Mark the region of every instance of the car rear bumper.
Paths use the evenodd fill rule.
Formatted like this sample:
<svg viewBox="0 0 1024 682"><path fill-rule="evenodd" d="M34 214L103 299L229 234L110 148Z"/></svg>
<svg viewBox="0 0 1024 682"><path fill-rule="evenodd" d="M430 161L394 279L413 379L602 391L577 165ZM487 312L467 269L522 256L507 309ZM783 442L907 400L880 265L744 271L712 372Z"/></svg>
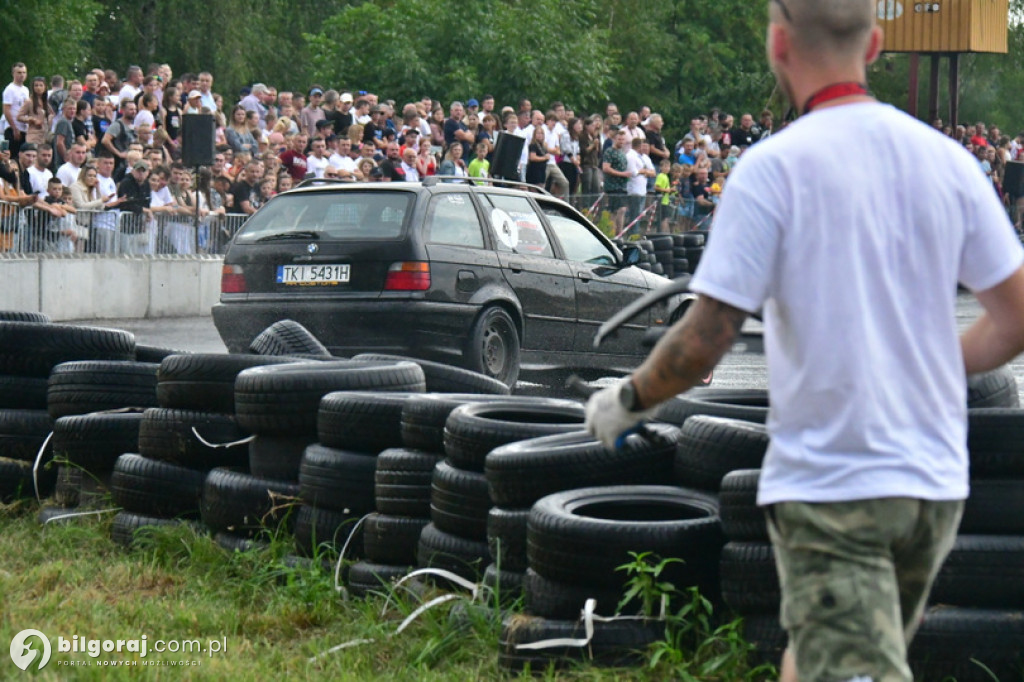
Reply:
<svg viewBox="0 0 1024 682"><path fill-rule="evenodd" d="M459 362L473 321L480 309L476 306L423 301L334 301L317 302L233 301L216 304L212 309L214 323L229 352L247 352L250 341L268 326L281 319L292 319L307 328L335 355L348 356L363 352L383 352Z"/></svg>

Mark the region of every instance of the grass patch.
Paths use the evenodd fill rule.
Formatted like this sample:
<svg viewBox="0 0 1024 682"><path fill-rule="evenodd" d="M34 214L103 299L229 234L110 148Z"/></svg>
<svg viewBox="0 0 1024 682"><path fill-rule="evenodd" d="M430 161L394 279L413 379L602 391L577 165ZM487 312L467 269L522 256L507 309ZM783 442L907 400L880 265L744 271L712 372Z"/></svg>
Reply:
<svg viewBox="0 0 1024 682"><path fill-rule="evenodd" d="M383 615L384 597L347 601L335 590L333 574L314 564L294 567L283 560L291 550L291 538L284 534L274 538L267 550L231 554L218 547L210 537L189 527L156 530L128 551L108 539L112 515L83 517L70 523L38 524L34 502L0 507L0 529L5 549L0 558L0 596L3 600L0 646L5 651L15 634L28 627L45 633L54 645L51 661L42 671L18 672L7 655L0 656L0 679L28 676L42 680L80 680L197 679L263 680L274 679L396 680L465 680L516 679L496 666L501 614L494 604L457 608L459 618L449 614L452 602L428 611L399 636L391 636L400 622L422 602L410 596L390 600ZM219 640L226 646L222 653L150 653L144 659L133 653L58 653L56 638L137 639L146 634L151 645L157 640ZM661 666L613 670L585 668L541 674L541 679L600 680L671 680L670 666ZM310 660L340 643L367 638L375 642L354 646ZM196 661L198 666L142 666L142 662ZM139 661L136 668L99 666L100 661ZM57 665L68 661L93 663L87 667Z"/></svg>

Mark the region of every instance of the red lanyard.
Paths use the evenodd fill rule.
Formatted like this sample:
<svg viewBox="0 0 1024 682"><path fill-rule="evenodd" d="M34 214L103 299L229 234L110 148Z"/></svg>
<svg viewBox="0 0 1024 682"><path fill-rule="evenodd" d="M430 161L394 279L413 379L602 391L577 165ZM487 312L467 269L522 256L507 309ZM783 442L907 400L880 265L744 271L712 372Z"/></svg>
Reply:
<svg viewBox="0 0 1024 682"><path fill-rule="evenodd" d="M853 96L865 95L870 94L865 84L854 82L844 82L826 86L817 91L810 96L804 105L802 113L807 114L813 109L831 100Z"/></svg>

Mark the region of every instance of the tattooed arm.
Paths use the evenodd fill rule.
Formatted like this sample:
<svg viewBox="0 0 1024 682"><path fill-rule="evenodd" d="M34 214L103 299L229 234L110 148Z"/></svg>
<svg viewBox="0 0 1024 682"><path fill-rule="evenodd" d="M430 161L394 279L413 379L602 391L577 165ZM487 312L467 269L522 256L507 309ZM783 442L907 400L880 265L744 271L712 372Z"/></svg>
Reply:
<svg viewBox="0 0 1024 682"><path fill-rule="evenodd" d="M711 371L733 344L748 313L702 294L679 322L673 325L652 351L649 357L632 375L632 381L636 389L639 407L649 408L696 385Z"/></svg>

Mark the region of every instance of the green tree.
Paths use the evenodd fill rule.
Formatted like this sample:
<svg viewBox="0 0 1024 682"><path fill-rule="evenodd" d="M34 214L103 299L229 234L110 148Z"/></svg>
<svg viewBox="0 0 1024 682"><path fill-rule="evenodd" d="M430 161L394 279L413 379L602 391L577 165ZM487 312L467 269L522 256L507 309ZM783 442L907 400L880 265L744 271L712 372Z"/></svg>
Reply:
<svg viewBox="0 0 1024 682"><path fill-rule="evenodd" d="M0 32L5 38L0 44L0 67L7 71L12 63L23 62L27 65L29 76L78 73L86 64L94 29L102 5L95 0L20 0L4 2L0 14Z"/></svg>

